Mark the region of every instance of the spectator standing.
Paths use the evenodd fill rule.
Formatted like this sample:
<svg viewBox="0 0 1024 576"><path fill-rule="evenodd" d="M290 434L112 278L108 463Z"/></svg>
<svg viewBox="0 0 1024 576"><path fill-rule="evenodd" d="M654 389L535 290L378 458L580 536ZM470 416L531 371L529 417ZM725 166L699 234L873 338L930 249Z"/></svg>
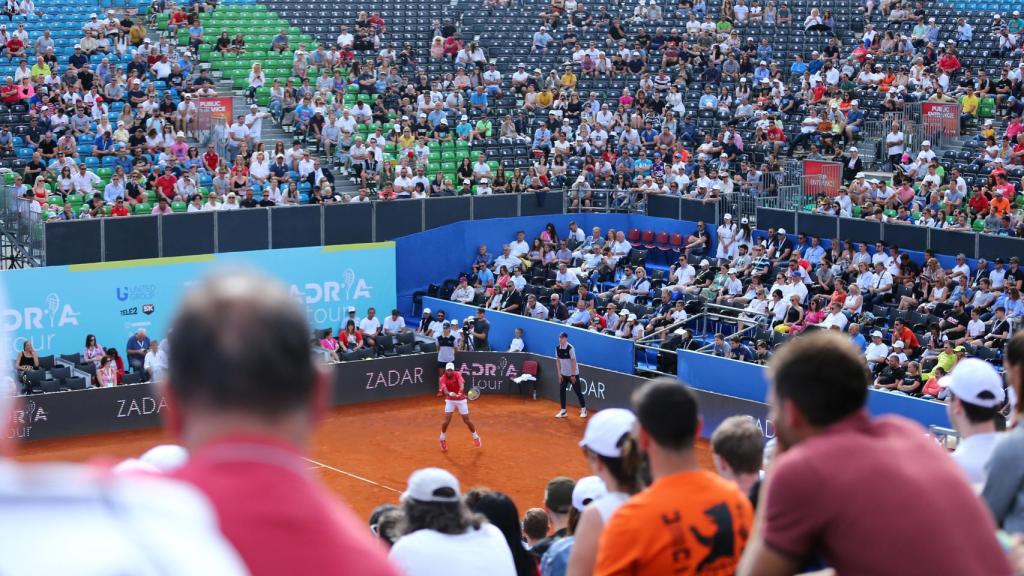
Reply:
<svg viewBox="0 0 1024 576"><path fill-rule="evenodd" d="M903 575L913 573L938 575L1011 574L1008 562L995 536L995 526L955 463L919 426L893 415L872 420L865 408L869 378L859 353L842 334L818 330L783 347L769 362L771 418L777 430L778 452L766 479L758 519L737 574L796 574L805 558L819 555L839 574ZM927 530L928 538L892 540L892 534L919 532L924 526ZM935 507L931 494L943 494L943 507ZM853 465L870 459L871 466Z"/></svg>
<svg viewBox="0 0 1024 576"><path fill-rule="evenodd" d="M315 369L305 313L283 287L261 276L236 274L210 277L186 296L171 331L171 356L166 398L173 409L163 421L168 430L190 453L189 461L172 475L200 489L216 509L221 529L254 575L274 575L286 573L319 574L334 572L341 566L360 575L389 576L397 574L369 532L318 483L304 457L329 386L328 375Z"/></svg>
<svg viewBox="0 0 1024 576"><path fill-rule="evenodd" d="M572 503L572 496L575 485L575 481L567 477L561 476L551 479L546 486L544 500L544 509L550 520L552 531L550 535L537 542L532 546L530 551L539 561L555 541L568 536L568 516Z"/></svg>
<svg viewBox="0 0 1024 576"><path fill-rule="evenodd" d="M609 408L600 411L589 421L580 444L591 469L607 488L607 493L583 509L574 532L575 541L573 545L566 574L576 576L592 574L597 557L598 547L601 535L612 514L634 494L640 490L639 468L640 464L639 452L632 432L636 422L636 416L629 410L617 408Z"/></svg>
<svg viewBox="0 0 1024 576"><path fill-rule="evenodd" d="M1000 437L996 430L995 417L1006 399L1002 384L1002 379L990 363L974 358L967 358L957 364L949 375L939 381L940 386L947 388L951 397L946 405L950 422L960 435L960 442L951 456L964 469L972 485L979 490L984 487L986 478L985 467Z"/></svg>
<svg viewBox="0 0 1024 576"><path fill-rule="evenodd" d="M486 309L477 307L476 316L472 324L472 336L473 350L478 351L487 351L490 349L489 344L489 333L490 325L486 318Z"/></svg>
<svg viewBox="0 0 1024 576"><path fill-rule="evenodd" d="M489 523L480 515L472 513L462 500L458 480L448 471L438 468L425 468L415 472L410 476L407 489L402 496L403 519L398 529L402 535L391 549L389 557L407 576L475 576L481 574L496 576L517 576L513 555L501 531Z"/></svg>
<svg viewBox="0 0 1024 576"><path fill-rule="evenodd" d="M991 511L999 527L1008 532L1017 534L1024 533L1024 449L1024 372L1024 332L1018 332L1007 345L1004 363L1006 379L1010 387L1011 398L1015 398L1011 420L1014 424L1012 430L998 443L989 460L987 469L988 475L982 493L982 497Z"/></svg>
<svg viewBox="0 0 1024 576"><path fill-rule="evenodd" d="M158 340L151 340L150 347L144 358L144 370L149 380L156 383L161 383L168 367L168 359L164 351L160 349Z"/></svg>
<svg viewBox="0 0 1024 576"><path fill-rule="evenodd" d="M690 388L674 379L663 378L648 382L633 393L631 402L638 421L636 435L640 451L647 456L653 483L621 506L610 519L601 537L594 574L600 576L629 573L639 575L732 573L737 565L753 520L753 511L748 499L735 485L700 467L694 452L694 443L700 432L701 422L696 395ZM690 550L689 554L678 553L683 549Z"/></svg>

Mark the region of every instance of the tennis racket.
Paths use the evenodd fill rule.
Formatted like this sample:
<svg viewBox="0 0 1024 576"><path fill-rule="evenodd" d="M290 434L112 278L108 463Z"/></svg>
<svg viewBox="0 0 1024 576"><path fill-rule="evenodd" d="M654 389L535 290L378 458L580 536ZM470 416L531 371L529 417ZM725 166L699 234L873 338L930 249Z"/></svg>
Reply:
<svg viewBox="0 0 1024 576"><path fill-rule="evenodd" d="M472 386L466 393L466 397L470 400L477 400L480 396L480 390Z"/></svg>

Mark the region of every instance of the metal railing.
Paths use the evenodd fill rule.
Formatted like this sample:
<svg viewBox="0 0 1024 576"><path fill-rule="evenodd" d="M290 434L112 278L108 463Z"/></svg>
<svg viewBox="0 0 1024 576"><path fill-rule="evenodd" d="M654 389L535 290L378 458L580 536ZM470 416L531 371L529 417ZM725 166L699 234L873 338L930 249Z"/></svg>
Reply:
<svg viewBox="0 0 1024 576"><path fill-rule="evenodd" d="M36 266L42 265L44 252L43 225L41 207L33 200L19 197L12 186L0 183L0 219L2 223L3 245L0 254L2 258L2 267L6 269Z"/></svg>

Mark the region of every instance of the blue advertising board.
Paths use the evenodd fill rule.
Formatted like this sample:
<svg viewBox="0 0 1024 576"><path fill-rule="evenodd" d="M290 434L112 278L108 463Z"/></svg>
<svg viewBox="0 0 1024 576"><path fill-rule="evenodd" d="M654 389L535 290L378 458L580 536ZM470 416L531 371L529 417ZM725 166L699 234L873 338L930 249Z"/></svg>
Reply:
<svg viewBox="0 0 1024 576"><path fill-rule="evenodd" d="M679 379L695 388L759 402L767 402L768 382L763 366L722 358L687 350L678 350L678 372ZM950 427L945 405L941 402L922 399L885 391L870 389L868 393L867 408L872 415L897 414L916 421L924 427L935 426Z"/></svg>
<svg viewBox="0 0 1024 576"><path fill-rule="evenodd" d="M356 307L361 318L372 305L385 315L396 305L395 255L394 242L379 243L269 250L52 267L6 271L0 277L6 289L8 305L0 317L6 350L14 356L26 340L30 340L41 355L71 353L82 350L86 334L94 334L102 346L122 348L131 333L142 327L154 338L163 338L184 291L216 267L247 267L261 271L285 283L294 297L305 307L311 327L338 329L349 305Z"/></svg>

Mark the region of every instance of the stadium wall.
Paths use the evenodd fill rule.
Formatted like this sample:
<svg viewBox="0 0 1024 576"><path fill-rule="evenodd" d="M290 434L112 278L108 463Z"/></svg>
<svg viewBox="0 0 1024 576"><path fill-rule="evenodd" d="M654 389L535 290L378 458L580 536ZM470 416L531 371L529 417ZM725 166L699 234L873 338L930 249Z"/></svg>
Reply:
<svg viewBox="0 0 1024 576"><path fill-rule="evenodd" d="M157 427L165 404L159 390L147 384L38 395L19 398L21 405L8 424L7 436L29 441ZM437 363L435 354L411 355L334 364L334 405L345 405L433 395L437 388ZM559 382L553 358L526 353L467 352L457 354L456 361L467 382L481 390L483 401L492 394L525 395L533 391L529 382L521 386L512 381L522 374L524 361L537 362L538 397L555 402L559 397ZM581 378L589 408L628 407L631 393L646 380L637 376L581 365ZM721 420L736 414L748 414L757 420L769 438L774 436L774 430L767 418L767 406L759 402L698 390L704 422L704 435L709 435ZM569 394L571 404L576 405L575 395Z"/></svg>
<svg viewBox="0 0 1024 576"><path fill-rule="evenodd" d="M757 402L766 402L768 394L768 384L764 366L723 358L687 350L678 350L678 366L677 373L680 379L698 389ZM900 394L871 389L868 394L868 409L874 415L897 414L916 421L924 427L934 426L949 427L950 424L944 403L916 398Z"/></svg>
<svg viewBox="0 0 1024 576"><path fill-rule="evenodd" d="M130 334L144 327L154 337L163 338L185 289L197 282L214 267L249 267L264 271L286 283L295 297L304 305L310 326L337 328L345 314L344 309L351 304L364 313L367 307L374 306L385 314L396 305L395 248L393 242L300 248L49 267L6 271L3 278L10 306L2 311L2 331L10 357L14 357L28 339L41 355L81 352L87 334L95 334L102 345L122 349Z"/></svg>

